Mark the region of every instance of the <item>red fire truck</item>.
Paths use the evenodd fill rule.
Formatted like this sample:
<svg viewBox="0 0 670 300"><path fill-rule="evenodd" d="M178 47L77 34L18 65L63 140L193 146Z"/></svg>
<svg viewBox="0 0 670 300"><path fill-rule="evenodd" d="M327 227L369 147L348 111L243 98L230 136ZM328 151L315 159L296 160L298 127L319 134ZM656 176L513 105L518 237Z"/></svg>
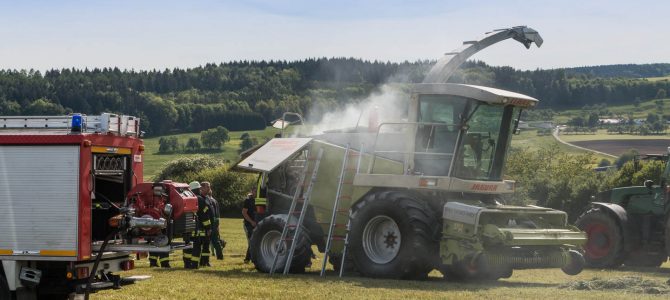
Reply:
<svg viewBox="0 0 670 300"><path fill-rule="evenodd" d="M165 252L186 247L183 243L172 242L174 238L195 230L196 197L185 184L168 181L149 183L143 183L143 155L144 147L137 117L105 113L97 116L84 115L0 117L0 263L0 299L27 298L61 296L79 292L119 286L125 280L112 273L135 268L131 252Z"/></svg>

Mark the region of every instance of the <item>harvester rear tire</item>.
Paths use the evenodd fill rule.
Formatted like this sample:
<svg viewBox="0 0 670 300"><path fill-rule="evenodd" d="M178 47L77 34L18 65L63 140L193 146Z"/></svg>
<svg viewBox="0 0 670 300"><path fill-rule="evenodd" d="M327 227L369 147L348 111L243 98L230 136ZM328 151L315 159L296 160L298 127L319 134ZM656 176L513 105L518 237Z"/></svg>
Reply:
<svg viewBox="0 0 670 300"><path fill-rule="evenodd" d="M353 260L356 270L364 276L379 278L408 279L424 279L436 265L439 259L439 233L440 225L438 219L427 203L422 201L410 193L399 191L383 191L367 195L362 201L355 205L352 217L349 250L349 254Z"/></svg>
<svg viewBox="0 0 670 300"><path fill-rule="evenodd" d="M622 229L613 217L599 208L592 208L580 216L576 222L577 227L581 230L587 232L587 243L584 245L586 266L593 268L614 268L620 266L625 258L624 245Z"/></svg>
<svg viewBox="0 0 670 300"><path fill-rule="evenodd" d="M258 271L268 273L271 271L274 258L275 248L280 237L286 221L285 217L276 215L270 215L258 223L252 234L250 243L251 259ZM311 247L311 242L307 231L303 226L300 235L298 238L289 273L303 273L307 265L311 263L312 254ZM280 257L277 262L275 272L279 273L283 272L286 260ZM285 247L285 253L289 251L288 247ZM292 237L291 231L288 237Z"/></svg>

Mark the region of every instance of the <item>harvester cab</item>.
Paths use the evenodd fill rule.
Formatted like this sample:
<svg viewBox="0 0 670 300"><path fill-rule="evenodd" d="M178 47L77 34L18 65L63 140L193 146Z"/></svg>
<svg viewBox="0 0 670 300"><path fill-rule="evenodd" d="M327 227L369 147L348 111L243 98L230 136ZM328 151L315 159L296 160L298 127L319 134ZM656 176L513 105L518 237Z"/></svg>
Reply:
<svg viewBox="0 0 670 300"><path fill-rule="evenodd" d="M475 52L510 37L528 46L533 42L540 45L542 41L536 31L526 27L516 27L488 33L479 41L468 41L457 51L448 53L431 69L424 82L411 87L407 119L400 121L381 121L374 130L352 129L328 131L308 138L284 138L271 140L236 166L241 169L266 173L268 216L258 224L251 238L252 260L259 271L271 273L283 267L285 273L303 271L310 261L312 243L325 253L322 275L329 260L338 271L354 270L365 276L408 279L425 277L432 269L439 269L449 278L478 278L495 279L509 277L514 269L560 267L568 274L577 274L583 269L584 259L576 249L587 240L585 234L567 224L567 216L564 212L533 206L508 206L500 204L502 195L514 192L514 182L503 178L505 159L521 110L535 106L539 100L518 93L474 85L445 83L457 67Z"/></svg>

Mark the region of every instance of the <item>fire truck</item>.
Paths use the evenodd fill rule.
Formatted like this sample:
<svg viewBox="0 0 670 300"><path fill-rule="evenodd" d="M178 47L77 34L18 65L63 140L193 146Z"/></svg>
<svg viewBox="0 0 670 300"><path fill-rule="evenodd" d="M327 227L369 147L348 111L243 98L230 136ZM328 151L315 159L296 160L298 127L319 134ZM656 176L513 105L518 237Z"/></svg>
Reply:
<svg viewBox="0 0 670 300"><path fill-rule="evenodd" d="M143 182L143 156L144 146L138 117L104 113L96 116L77 114L62 116L22 116L0 117L0 270L0 299L13 299L54 298L106 288L116 288L125 283L132 282L134 278L122 278L114 273L134 268L133 252L168 252L189 246L172 240L195 230L195 216L197 209L197 199L186 184L168 181L156 182Z"/></svg>

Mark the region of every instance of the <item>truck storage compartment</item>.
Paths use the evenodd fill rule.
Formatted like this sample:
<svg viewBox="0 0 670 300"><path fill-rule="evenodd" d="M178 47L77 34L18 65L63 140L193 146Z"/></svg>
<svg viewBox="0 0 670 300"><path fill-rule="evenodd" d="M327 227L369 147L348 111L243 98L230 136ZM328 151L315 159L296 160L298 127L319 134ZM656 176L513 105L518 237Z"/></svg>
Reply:
<svg viewBox="0 0 670 300"><path fill-rule="evenodd" d="M61 257L65 260L76 260L78 246L79 172L79 145L0 145L0 164L4 170L0 174L0 236L0 259L49 259L49 257Z"/></svg>

